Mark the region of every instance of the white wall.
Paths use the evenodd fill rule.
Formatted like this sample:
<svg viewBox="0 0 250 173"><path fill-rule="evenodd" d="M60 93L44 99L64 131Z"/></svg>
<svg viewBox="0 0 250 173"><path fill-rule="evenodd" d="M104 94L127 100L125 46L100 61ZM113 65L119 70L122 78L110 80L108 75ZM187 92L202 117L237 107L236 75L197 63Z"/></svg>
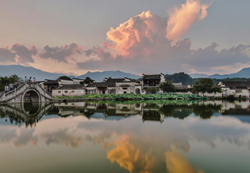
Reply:
<svg viewBox="0 0 250 173"><path fill-rule="evenodd" d="M56 90L52 90L52 95L53 97L58 96L79 96L84 95L86 94L84 89L54 89Z"/></svg>

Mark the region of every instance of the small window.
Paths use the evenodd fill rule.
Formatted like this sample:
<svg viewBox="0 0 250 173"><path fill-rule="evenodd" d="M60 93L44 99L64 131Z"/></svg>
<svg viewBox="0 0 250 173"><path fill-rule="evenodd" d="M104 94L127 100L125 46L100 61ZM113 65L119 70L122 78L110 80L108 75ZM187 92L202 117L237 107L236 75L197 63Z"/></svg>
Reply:
<svg viewBox="0 0 250 173"><path fill-rule="evenodd" d="M61 91L58 91L58 93L61 93Z"/></svg>
<svg viewBox="0 0 250 173"><path fill-rule="evenodd" d="M65 91L65 93L68 93L68 91Z"/></svg>
<svg viewBox="0 0 250 173"><path fill-rule="evenodd" d="M72 91L73 94L75 91Z"/></svg>
<svg viewBox="0 0 250 173"><path fill-rule="evenodd" d="M127 90L127 88L123 88L123 90Z"/></svg>

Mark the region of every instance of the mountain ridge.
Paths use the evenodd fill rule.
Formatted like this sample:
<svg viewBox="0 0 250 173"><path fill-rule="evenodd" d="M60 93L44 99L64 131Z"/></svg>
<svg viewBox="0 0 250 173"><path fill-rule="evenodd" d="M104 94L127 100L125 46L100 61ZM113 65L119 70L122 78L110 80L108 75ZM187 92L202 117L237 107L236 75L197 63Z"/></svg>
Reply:
<svg viewBox="0 0 250 173"><path fill-rule="evenodd" d="M47 79L56 79L60 77L61 76L67 76L66 74L60 73L52 73L40 70L33 67L27 67L19 65L0 65L0 76L9 76L15 74L24 79L26 75L29 79L30 76L35 77L37 81L41 81ZM88 72L82 75L78 76L68 76L72 78L77 78L84 79L87 77L89 77L94 80L98 82L101 82L105 77L120 78L126 77L136 79L141 77L141 76L130 73L123 72L118 70L114 71L110 71L96 72Z"/></svg>
<svg viewBox="0 0 250 173"><path fill-rule="evenodd" d="M36 80L53 79L57 79L58 77L66 75L67 74L59 73L52 73L40 70L33 67L27 67L19 65L0 65L0 76L9 76L15 74L22 78L26 76L28 77L32 76L36 77ZM84 79L87 77L89 77L98 82L102 82L105 77L119 78L123 78L126 77L136 79L140 78L141 76L134 74L117 70L112 70L108 71L104 71L92 72L88 71L88 72L82 75L78 76L69 76L72 78L79 78ZM209 78L216 79L237 78L250 78L250 67L246 68L244 68L241 70L235 73L227 74L222 74L224 75L218 74L208 75L203 73L199 73L189 74L192 78Z"/></svg>

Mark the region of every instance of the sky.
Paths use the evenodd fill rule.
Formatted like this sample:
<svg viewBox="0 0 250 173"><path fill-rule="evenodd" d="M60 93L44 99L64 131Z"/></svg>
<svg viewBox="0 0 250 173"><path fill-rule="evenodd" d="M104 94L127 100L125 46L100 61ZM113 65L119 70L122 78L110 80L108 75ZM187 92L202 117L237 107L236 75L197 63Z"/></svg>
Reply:
<svg viewBox="0 0 250 173"><path fill-rule="evenodd" d="M205 73L210 74L219 73L223 74L236 72L245 67L250 67L250 23L248 18L249 12L250 0L131 0L42 0L0 0L0 65L19 64L25 66L31 66L49 72L62 72L66 74L75 74L79 75L91 71L118 70L138 74L168 72Z"/></svg>

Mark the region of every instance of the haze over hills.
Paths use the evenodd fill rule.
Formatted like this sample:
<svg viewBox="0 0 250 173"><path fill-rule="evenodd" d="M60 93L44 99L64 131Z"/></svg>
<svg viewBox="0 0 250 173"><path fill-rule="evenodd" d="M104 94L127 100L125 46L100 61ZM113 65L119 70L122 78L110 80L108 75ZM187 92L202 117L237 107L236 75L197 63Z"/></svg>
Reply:
<svg viewBox="0 0 250 173"><path fill-rule="evenodd" d="M16 74L23 79L26 75L28 77L32 76L36 77L36 80L52 79L56 79L61 76L65 75L66 74L58 73L53 73L47 72L31 67L26 67L19 65L0 65L0 76L9 76L15 74ZM93 79L98 82L102 81L105 77L120 78L126 77L136 79L140 78L141 76L130 73L126 73L121 71L105 71L101 72L88 72L85 74L78 76L71 76L69 77L74 77L84 79L87 77L89 77ZM197 74L191 74L189 75L193 78L204 78L206 77L219 79L232 78L250 78L250 66L249 68L245 68L236 73L222 75L218 74L216 74L209 76L210 75L195 73Z"/></svg>
<svg viewBox="0 0 250 173"><path fill-rule="evenodd" d="M47 72L31 67L27 67L19 65L0 65L0 76L9 76L15 74L24 79L25 75L26 76L29 78L30 76L35 77L36 77L36 80L52 79L56 79L64 74L56 73L51 73Z"/></svg>
<svg viewBox="0 0 250 173"><path fill-rule="evenodd" d="M250 78L250 66L249 68L245 68L236 73L228 74L221 75L219 74L215 74L208 77L210 78L222 79L229 78Z"/></svg>
<svg viewBox="0 0 250 173"><path fill-rule="evenodd" d="M15 74L24 79L25 76L30 77L30 76L35 77L36 77L36 80L52 79L56 79L61 76L65 75L66 74L58 73L51 73L47 72L31 67L27 67L19 65L0 65L0 76L9 76ZM74 77L84 79L89 76L92 80L93 79L98 82L98 81L102 81L105 77L120 78L126 77L136 79L140 78L142 76L135 75L130 73L126 73L121 71L106 71L102 72L87 72L86 74L79 76L69 76L73 78Z"/></svg>
<svg viewBox="0 0 250 173"><path fill-rule="evenodd" d="M90 78L95 80L95 81L99 82L104 81L102 80L106 77L109 78L107 77L118 78L122 78L126 77L128 78L137 79L141 77L141 76L129 73L127 73L120 71L105 71L101 72L87 72L86 74L79 76L78 77L78 78L85 79L86 77L90 77Z"/></svg>
<svg viewBox="0 0 250 173"><path fill-rule="evenodd" d="M209 75L200 73L193 73L195 74L191 74L189 75L193 78L205 78L209 77Z"/></svg>

